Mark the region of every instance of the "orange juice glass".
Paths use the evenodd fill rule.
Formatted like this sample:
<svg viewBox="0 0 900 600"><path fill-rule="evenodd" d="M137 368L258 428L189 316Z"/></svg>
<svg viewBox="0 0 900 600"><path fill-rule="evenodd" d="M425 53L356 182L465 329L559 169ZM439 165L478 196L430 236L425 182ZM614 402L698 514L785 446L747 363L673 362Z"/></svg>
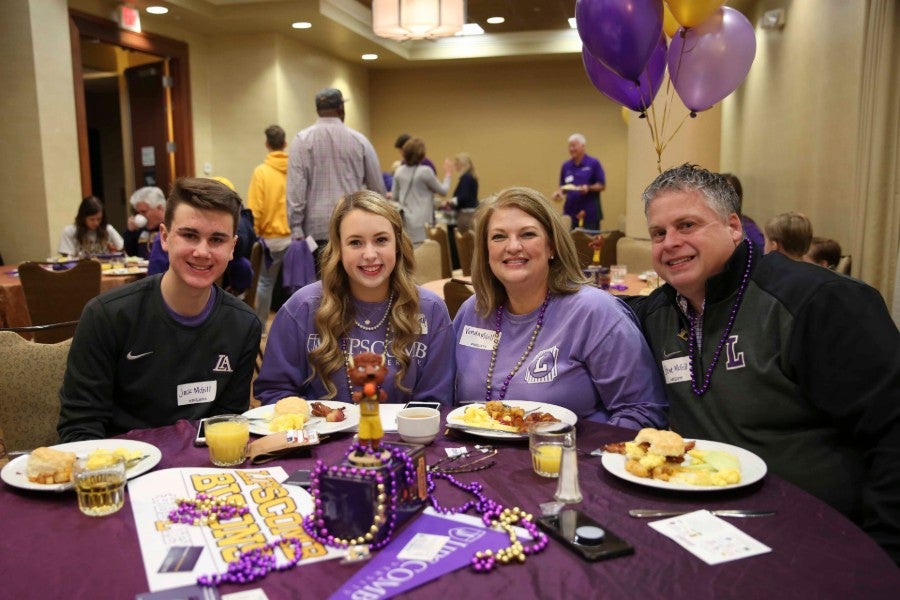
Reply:
<svg viewBox="0 0 900 600"><path fill-rule="evenodd" d="M210 459L214 465L222 467L241 465L245 462L247 454L247 446L249 439L249 420L241 415L219 415L206 420L206 441L209 449Z"/></svg>

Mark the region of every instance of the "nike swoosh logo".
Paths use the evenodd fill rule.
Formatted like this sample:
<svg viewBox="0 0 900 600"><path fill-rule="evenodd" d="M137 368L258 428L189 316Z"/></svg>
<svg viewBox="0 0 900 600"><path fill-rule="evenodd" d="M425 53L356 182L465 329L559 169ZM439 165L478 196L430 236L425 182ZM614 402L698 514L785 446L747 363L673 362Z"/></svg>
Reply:
<svg viewBox="0 0 900 600"><path fill-rule="evenodd" d="M668 359L673 357L676 355L681 353L680 349L672 352L665 352L663 353L663 357L664 359Z"/></svg>
<svg viewBox="0 0 900 600"><path fill-rule="evenodd" d="M126 356L127 360L136 360L149 355L153 353L153 351L151 351L135 355L130 350Z"/></svg>

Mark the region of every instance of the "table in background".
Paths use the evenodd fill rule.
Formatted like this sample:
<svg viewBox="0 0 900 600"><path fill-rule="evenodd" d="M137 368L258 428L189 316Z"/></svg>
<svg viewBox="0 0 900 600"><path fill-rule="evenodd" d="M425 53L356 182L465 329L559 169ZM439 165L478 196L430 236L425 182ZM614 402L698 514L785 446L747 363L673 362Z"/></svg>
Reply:
<svg viewBox="0 0 900 600"><path fill-rule="evenodd" d="M17 265L0 265L0 327L23 327L32 325L23 289L18 275L12 273L17 269ZM104 273L101 278L101 293L137 280L145 276L145 274L115 275L108 275Z"/></svg>
<svg viewBox="0 0 900 600"><path fill-rule="evenodd" d="M647 287L646 282L641 280L638 274L631 273L627 273L625 277L625 284L626 288L621 290L612 288L606 290L614 295L621 295L625 296L640 295L642 290ZM423 283L422 287L436 293L439 297L444 298L444 286L451 278L446 278ZM471 276L461 276L453 278L455 279L471 283Z"/></svg>
<svg viewBox="0 0 900 600"><path fill-rule="evenodd" d="M712 492L671 492L633 484L612 476L587 452L605 443L633 438L634 431L583 421L578 426L580 480L584 501L576 506L630 542L637 550L632 556L587 563L553 539L543 553L528 558L524 565L502 566L485 575L466 568L423 585L400 597L431 598L471 597L476 598L676 598L783 597L820 598L893 598L900 589L900 570L866 534L826 504L772 474L748 487ZM129 499L116 515L90 519L79 512L74 494L32 492L3 485L0 494L0 545L3 549L0 588L6 597L131 598L148 588ZM647 520L628 517L627 510L635 507L664 509L735 508L777 510L776 516L729 521L773 550L769 553L711 567L649 527ZM476 480L484 483L486 495L502 503L538 513L540 503L551 501L557 482L534 474L527 442L501 443L496 465L486 471L456 475L464 484ZM299 566L246 586L223 586L222 593L262 587L270 600L302 597L326 599L361 568L335 560ZM158 469L209 465L207 449L193 446L194 424L182 420L173 426L132 432L123 437L155 444L163 453ZM277 460L262 466L281 466L289 473L299 468L311 468L316 458L335 465L353 438L346 433L316 447L311 458ZM471 446L487 440L452 431L426 448L429 463L445 455L446 447ZM441 481L436 485L439 502L448 507L459 506L471 497ZM397 439L389 433L385 441Z"/></svg>

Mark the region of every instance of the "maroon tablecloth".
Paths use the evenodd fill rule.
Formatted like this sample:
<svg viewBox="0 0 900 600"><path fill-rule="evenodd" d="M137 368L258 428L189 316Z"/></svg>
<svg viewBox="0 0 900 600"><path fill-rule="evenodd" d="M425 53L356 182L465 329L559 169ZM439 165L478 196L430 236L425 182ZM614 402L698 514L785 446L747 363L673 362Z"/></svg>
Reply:
<svg viewBox="0 0 900 600"><path fill-rule="evenodd" d="M880 548L857 527L822 502L771 474L747 488L718 492L671 492L638 486L607 474L597 458L586 454L603 443L631 438L633 432L606 425L579 423L578 439L580 478L584 500L578 507L629 541L637 550L633 556L588 564L554 540L542 554L528 559L524 565L504 566L487 575L462 570L428 583L405 596L417 598L518 598L765 598L778 597L829 598L897 598L900 591L900 571ZM107 518L87 518L78 511L73 493L29 492L4 485L0 497L0 597L130 598L148 589L129 500L121 511ZM647 525L647 521L629 517L626 510L633 508L748 508L777 510L777 516L730 521L772 549L772 553L710 567ZM506 505L517 505L537 514L539 503L551 500L556 482L533 474L527 443L503 444L495 466L483 472L458 475L462 481L481 480L490 496ZM360 568L328 561L273 574L251 587L261 586L271 600L286 598L326 598ZM207 449L193 447L194 426L184 420L170 427L132 432L125 437L152 443L161 449L163 457L157 469L192 466L209 466ZM344 452L351 438L347 435L333 438L317 448L312 459L294 459L277 462L288 471L311 466L317 457L332 465ZM485 441L453 432L450 437L442 436L426 449L430 462L442 457L446 447ZM440 481L437 490L441 502L449 506L459 505L468 497ZM240 586L225 586L223 593L238 591Z"/></svg>

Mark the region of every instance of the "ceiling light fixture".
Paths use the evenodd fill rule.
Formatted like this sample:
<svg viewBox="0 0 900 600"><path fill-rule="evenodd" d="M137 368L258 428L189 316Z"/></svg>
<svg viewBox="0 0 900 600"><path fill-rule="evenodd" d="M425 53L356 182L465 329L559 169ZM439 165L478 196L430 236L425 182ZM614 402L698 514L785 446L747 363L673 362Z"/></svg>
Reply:
<svg viewBox="0 0 900 600"><path fill-rule="evenodd" d="M297 29L308 29L312 27L312 24L308 22L296 22L292 23L292 28Z"/></svg>
<svg viewBox="0 0 900 600"><path fill-rule="evenodd" d="M463 25L462 29L453 35L458 36L484 35L485 31L481 26L476 23L467 23Z"/></svg>
<svg viewBox="0 0 900 600"><path fill-rule="evenodd" d="M377 36L400 41L430 39L451 36L461 30L465 21L466 6L464 0L372 0L373 31Z"/></svg>
<svg viewBox="0 0 900 600"><path fill-rule="evenodd" d="M166 14L170 11L167 7L155 5L153 6L149 6L145 9L147 13L152 14L159 15Z"/></svg>
<svg viewBox="0 0 900 600"><path fill-rule="evenodd" d="M376 60L378 59L378 55L373 53L369 53L361 55L361 59L364 60L368 61L372 60Z"/></svg>
<svg viewBox="0 0 900 600"><path fill-rule="evenodd" d="M501 24L505 22L505 18L503 17L490 17L485 20L489 24Z"/></svg>

